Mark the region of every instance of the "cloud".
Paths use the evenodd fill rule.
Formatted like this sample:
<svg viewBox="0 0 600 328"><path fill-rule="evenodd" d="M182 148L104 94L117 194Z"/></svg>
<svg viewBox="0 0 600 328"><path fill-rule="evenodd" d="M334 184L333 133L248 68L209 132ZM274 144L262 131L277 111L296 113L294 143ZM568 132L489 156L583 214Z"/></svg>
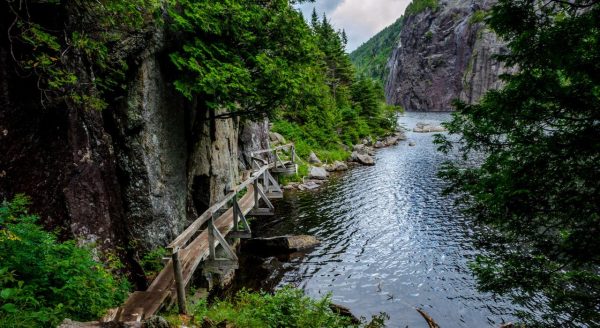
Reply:
<svg viewBox="0 0 600 328"><path fill-rule="evenodd" d="M412 0L317 0L317 3L306 3L300 6L305 16L309 19L313 6L321 16L323 11L329 18L336 29L345 29L349 39L347 50L352 51L384 28L390 25L403 14L406 7Z"/></svg>

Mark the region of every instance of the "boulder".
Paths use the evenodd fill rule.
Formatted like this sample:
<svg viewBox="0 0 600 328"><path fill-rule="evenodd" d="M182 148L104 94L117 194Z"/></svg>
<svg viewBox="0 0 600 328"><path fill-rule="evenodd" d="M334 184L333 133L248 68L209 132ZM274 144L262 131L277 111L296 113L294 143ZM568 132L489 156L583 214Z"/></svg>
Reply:
<svg viewBox="0 0 600 328"><path fill-rule="evenodd" d="M275 132L270 132L269 134L269 138L271 142L281 144L285 144L286 142L285 138L280 134Z"/></svg>
<svg viewBox="0 0 600 328"><path fill-rule="evenodd" d="M408 145L412 147L416 145L416 143L415 142L411 140L412 141L409 141Z"/></svg>
<svg viewBox="0 0 600 328"><path fill-rule="evenodd" d="M316 237L307 235L289 235L287 236L281 236L265 238L255 238L244 241L243 246L245 250L257 255L268 255L287 254L299 251L302 251L310 249L320 244L320 242Z"/></svg>
<svg viewBox="0 0 600 328"><path fill-rule="evenodd" d="M374 145L375 148L382 148L386 146L383 142L378 140Z"/></svg>
<svg viewBox="0 0 600 328"><path fill-rule="evenodd" d="M330 172L339 171L343 171L348 170L348 166L346 163L339 161L334 161L334 163L325 166L326 170Z"/></svg>
<svg viewBox="0 0 600 328"><path fill-rule="evenodd" d="M399 140L399 138L395 136L389 136L385 138L383 142L386 147L398 144Z"/></svg>
<svg viewBox="0 0 600 328"><path fill-rule="evenodd" d="M314 152L311 152L309 156L308 162L311 164L319 164L323 163L321 161Z"/></svg>
<svg viewBox="0 0 600 328"><path fill-rule="evenodd" d="M435 125L428 123L418 122L412 132L423 133L439 132L443 132L447 131L445 128L439 125Z"/></svg>
<svg viewBox="0 0 600 328"><path fill-rule="evenodd" d="M352 160L361 164L364 165L370 166L375 165L375 161L374 160L370 155L358 153L356 151L352 153L351 158Z"/></svg>
<svg viewBox="0 0 600 328"><path fill-rule="evenodd" d="M393 136L398 138L399 142L401 140L407 140L407 139L406 135L404 131L396 131Z"/></svg>
<svg viewBox="0 0 600 328"><path fill-rule="evenodd" d="M353 146L353 151L361 154L371 155L369 156L374 156L374 149L364 144L358 144Z"/></svg>
<svg viewBox="0 0 600 328"><path fill-rule="evenodd" d="M312 190L317 189L321 186L316 181L310 180L306 182L298 185L298 189L302 191L307 190Z"/></svg>
<svg viewBox="0 0 600 328"><path fill-rule="evenodd" d="M309 178L314 179L323 180L327 178L328 177L328 173L326 169L322 167L318 167L312 166L310 169L309 174Z"/></svg>

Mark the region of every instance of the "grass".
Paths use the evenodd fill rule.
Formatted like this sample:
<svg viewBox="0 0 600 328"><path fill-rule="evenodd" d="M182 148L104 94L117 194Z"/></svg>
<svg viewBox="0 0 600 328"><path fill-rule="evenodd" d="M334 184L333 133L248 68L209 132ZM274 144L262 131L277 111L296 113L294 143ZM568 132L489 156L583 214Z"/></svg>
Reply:
<svg viewBox="0 0 600 328"><path fill-rule="evenodd" d="M240 291L233 297L208 304L206 300L201 300L188 306L190 316L182 317L173 312L166 316L167 321L174 327L195 325L205 327L230 326L244 328L283 327L299 327L314 328L329 327L333 328L342 327L383 327L387 317L384 313L374 317L370 323L354 324L349 318L340 316L332 311L330 307L331 302L329 296L317 300L305 296L301 290L290 287L285 287L272 294L263 292L252 292L245 290Z"/></svg>

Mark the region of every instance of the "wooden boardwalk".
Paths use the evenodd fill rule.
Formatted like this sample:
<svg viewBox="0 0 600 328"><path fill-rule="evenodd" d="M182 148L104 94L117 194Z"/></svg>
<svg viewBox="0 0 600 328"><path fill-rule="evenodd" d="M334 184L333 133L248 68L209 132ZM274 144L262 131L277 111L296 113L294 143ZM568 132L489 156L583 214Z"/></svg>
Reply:
<svg viewBox="0 0 600 328"><path fill-rule="evenodd" d="M184 294L184 289L191 280L196 269L202 264L204 271L219 273L222 270L237 268L237 258L234 251L229 245L224 237L235 238L250 238L250 229L244 216L249 215L268 215L273 214L273 206L268 199L283 197L277 181L270 175L270 170L289 167L295 158L294 146L286 145L276 148L252 153L251 158L257 169L243 182L228 193L223 200L212 206L197 219L167 247L173 255L162 270L153 281L146 291L137 291L131 294L124 304L119 308L112 311L112 315L106 317L103 321L132 322L138 322L153 315L159 311L163 305L170 304L180 296L180 303L185 303ZM282 161L276 152L286 147L290 149L292 161ZM270 161L257 159L253 156L270 151L275 154ZM215 251L216 246L221 247L228 258L216 258ZM246 193L238 200L238 194L245 189ZM227 207L225 211L217 217L218 213ZM239 230L239 226L244 226L244 230ZM199 230L205 226L204 230Z"/></svg>

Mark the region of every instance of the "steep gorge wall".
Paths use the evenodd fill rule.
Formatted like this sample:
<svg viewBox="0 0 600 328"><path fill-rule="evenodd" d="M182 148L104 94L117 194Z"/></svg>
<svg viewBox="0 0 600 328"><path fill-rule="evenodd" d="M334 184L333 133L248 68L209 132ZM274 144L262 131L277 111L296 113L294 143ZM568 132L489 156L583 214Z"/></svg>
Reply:
<svg viewBox="0 0 600 328"><path fill-rule="evenodd" d="M481 14L494 4L496 0L441 0L437 10L426 9L425 11L405 17L404 26L400 36L400 42L393 52L388 64L390 72L385 88L387 103L399 105L410 111L446 111L452 109L451 102L458 98L469 103L476 103L487 90L501 86L500 75L508 71L503 65L493 58L493 54L500 54L507 51L503 42L480 21Z"/></svg>
<svg viewBox="0 0 600 328"><path fill-rule="evenodd" d="M124 37L119 50L130 64L124 92L107 99L110 107L102 111L82 109L64 102L45 108L41 105L35 79L22 77L15 72L7 39L3 37L0 49L0 160L0 199L7 199L20 192L31 196L33 202L32 211L38 213L46 227L60 230L63 237L93 242L106 249L122 249L130 261L136 259L138 250L165 245L211 204L223 197L231 187L239 182L239 172L244 166L241 153L249 150L268 147L268 125L266 121L256 123L236 118L219 119L212 123L196 102L184 99L172 86L175 70L168 58L170 37L157 28Z"/></svg>

